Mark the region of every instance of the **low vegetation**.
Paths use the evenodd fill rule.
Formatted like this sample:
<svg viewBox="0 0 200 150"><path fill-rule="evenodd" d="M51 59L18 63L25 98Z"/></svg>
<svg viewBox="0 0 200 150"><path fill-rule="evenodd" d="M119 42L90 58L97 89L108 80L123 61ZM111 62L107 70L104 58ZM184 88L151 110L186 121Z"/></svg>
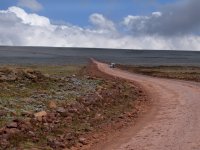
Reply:
<svg viewBox="0 0 200 150"><path fill-rule="evenodd" d="M140 66L120 65L118 65L119 68L133 72L141 74L148 75L156 77L161 77L165 78L178 79L192 81L200 82L200 67L184 66L156 66L152 67Z"/></svg>
<svg viewBox="0 0 200 150"><path fill-rule="evenodd" d="M76 147L81 147L88 144L89 142L87 135L98 130L106 124L109 124L116 121L121 118L126 114L133 118L137 115L136 100L143 95L142 92L135 87L126 82L123 82L119 80L113 80L105 77L98 73L92 73L82 66L30 66L26 67L14 66L5 66L0 68L0 145L0 149L14 149L12 148L25 149L35 148L42 149L60 149Z"/></svg>

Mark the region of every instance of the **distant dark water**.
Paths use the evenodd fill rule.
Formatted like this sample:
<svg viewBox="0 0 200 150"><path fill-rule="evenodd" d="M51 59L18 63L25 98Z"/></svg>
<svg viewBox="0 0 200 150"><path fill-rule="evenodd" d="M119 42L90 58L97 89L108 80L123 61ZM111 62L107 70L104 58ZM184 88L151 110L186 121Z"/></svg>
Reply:
<svg viewBox="0 0 200 150"><path fill-rule="evenodd" d="M92 57L102 61L112 62L124 64L141 65L191 65L200 66L200 52L184 51L163 51L141 50L130 50L108 49L98 49L76 48L59 48L37 47L12 47L0 46L0 64L26 64L24 65L31 64L85 64L89 61L87 60Z"/></svg>

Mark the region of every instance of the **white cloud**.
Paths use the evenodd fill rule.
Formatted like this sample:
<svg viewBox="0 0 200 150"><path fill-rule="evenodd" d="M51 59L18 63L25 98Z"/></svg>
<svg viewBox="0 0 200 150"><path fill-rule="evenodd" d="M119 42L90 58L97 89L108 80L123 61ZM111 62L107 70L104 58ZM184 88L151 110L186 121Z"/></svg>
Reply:
<svg viewBox="0 0 200 150"><path fill-rule="evenodd" d="M162 15L162 13L160 12L154 12L153 11L152 16L157 17L161 17Z"/></svg>
<svg viewBox="0 0 200 150"><path fill-rule="evenodd" d="M13 13L17 16L16 17L21 19L22 21L22 23L36 26L50 26L50 20L48 18L41 16L39 16L35 14L28 14L22 9L18 7L11 7L6 11L4 12L10 13L8 12Z"/></svg>
<svg viewBox="0 0 200 150"><path fill-rule="evenodd" d="M92 14L90 17L90 22L95 25L100 29L115 31L116 30L115 25L111 20L109 20L106 18L101 14L95 13L96 14Z"/></svg>
<svg viewBox="0 0 200 150"><path fill-rule="evenodd" d="M184 35L184 36L192 33L195 34L200 33L200 11L199 7L200 5L200 1L198 0L178 0L178 1L165 6L159 8L161 12L155 12L150 15L144 16L138 16L137 18L133 16L129 16L128 18L125 18L124 24L129 28L131 32L141 34L141 33L147 35L145 34L155 35L155 34L163 36L180 36ZM127 22L128 19L128 24Z"/></svg>
<svg viewBox="0 0 200 150"><path fill-rule="evenodd" d="M30 14L26 12L22 9L17 7L11 7L6 10L0 10L0 45L9 45L32 46L52 46L75 47L86 47L109 48L117 48L140 49L172 49L185 50L200 50L200 36L191 34L189 35L168 37L159 35L136 35L121 33L117 28L117 24L107 19L101 14L94 14L90 16L91 21L93 26L89 28L85 28L77 26L69 25L56 25L52 24L48 18L34 14ZM124 21L127 25L133 23L132 20L149 19L145 16L127 16ZM158 16L158 13L155 13L150 16L155 17L154 15ZM131 22L128 20L131 19Z"/></svg>
<svg viewBox="0 0 200 150"><path fill-rule="evenodd" d="M148 26L154 26L154 24L158 24L158 22L156 22L156 19L162 17L162 13L160 12L153 12L151 15L147 16L135 16L129 15L126 17L124 19L122 23L122 24L126 26L127 29L134 33L139 33L139 34L143 33L147 33L146 32L150 27ZM149 23L151 20L151 25L149 25Z"/></svg>
<svg viewBox="0 0 200 150"><path fill-rule="evenodd" d="M17 5L21 7L28 8L34 11L38 11L42 9L43 8L41 4L36 0L19 0Z"/></svg>
<svg viewBox="0 0 200 150"><path fill-rule="evenodd" d="M150 18L147 16L137 16L127 15L129 16L125 17L123 23L127 28L128 29L131 31L138 31L136 32L140 31L144 31L146 26L146 21Z"/></svg>

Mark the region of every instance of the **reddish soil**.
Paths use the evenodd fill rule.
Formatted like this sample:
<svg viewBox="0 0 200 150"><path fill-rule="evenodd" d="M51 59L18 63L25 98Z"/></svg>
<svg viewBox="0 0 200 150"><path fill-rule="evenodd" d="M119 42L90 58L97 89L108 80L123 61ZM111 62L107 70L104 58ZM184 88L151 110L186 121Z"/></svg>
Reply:
<svg viewBox="0 0 200 150"><path fill-rule="evenodd" d="M137 82L128 80L113 76L103 72L103 71L99 70L98 65L93 62L91 62L88 66L81 71L80 75L84 74L88 74L94 78L102 78L111 82L113 81L114 83L117 82L119 86L120 85L124 83L129 83L129 84L132 88L132 92L134 93L137 98L132 97L133 99L132 105L132 109L130 110L126 109L124 113L120 113L122 114L116 118L117 117L111 116L114 118L108 122L99 126L99 129L94 132L92 132L86 136L86 138L89 142L85 145L78 145L72 148L74 150L80 149L84 150L88 150L90 149L92 150L97 148L97 145L102 145L106 144L102 141L104 141L108 142L117 136L122 132L131 128L136 125L136 121L137 123L143 115L144 114L149 111L151 104L151 102L145 91ZM123 102L123 105L125 105L125 102ZM114 97L117 98L119 97Z"/></svg>
<svg viewBox="0 0 200 150"><path fill-rule="evenodd" d="M192 82L179 81L175 80L156 78L151 77L127 72L116 68L112 69L106 64L95 61L93 62L97 64L99 70L110 75L111 76L124 79L131 81L137 82L147 93L153 101L153 105L151 109L143 116L139 119L135 125L122 130L117 132L103 141L93 146L92 149L102 150L113 150L111 149L120 150L170 150L168 149L177 150L199 150L200 144L200 108L199 110L200 102L199 100L200 96L200 84Z"/></svg>

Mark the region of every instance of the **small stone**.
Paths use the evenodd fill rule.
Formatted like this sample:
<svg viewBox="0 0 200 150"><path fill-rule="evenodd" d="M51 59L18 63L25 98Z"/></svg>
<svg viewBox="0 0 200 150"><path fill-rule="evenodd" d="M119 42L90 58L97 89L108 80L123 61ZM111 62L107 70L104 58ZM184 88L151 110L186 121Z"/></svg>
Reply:
<svg viewBox="0 0 200 150"><path fill-rule="evenodd" d="M47 123L51 123L50 124L54 121L52 119L48 118L47 119Z"/></svg>
<svg viewBox="0 0 200 150"><path fill-rule="evenodd" d="M33 137L35 137L35 133L31 131L29 131L28 134Z"/></svg>
<svg viewBox="0 0 200 150"><path fill-rule="evenodd" d="M63 117L67 117L68 115L68 111L65 109L61 107L60 106L57 110L58 113Z"/></svg>
<svg viewBox="0 0 200 150"><path fill-rule="evenodd" d="M121 115L117 118L123 119L124 117L125 116Z"/></svg>
<svg viewBox="0 0 200 150"><path fill-rule="evenodd" d="M61 121L58 120L55 120L54 123L57 124Z"/></svg>
<svg viewBox="0 0 200 150"><path fill-rule="evenodd" d="M99 138L98 137L98 134L94 134L92 137L95 139Z"/></svg>
<svg viewBox="0 0 200 150"><path fill-rule="evenodd" d="M88 112L90 112L91 111L89 107L87 107L86 110Z"/></svg>
<svg viewBox="0 0 200 150"><path fill-rule="evenodd" d="M5 132L5 128L0 128L0 135L4 134Z"/></svg>
<svg viewBox="0 0 200 150"><path fill-rule="evenodd" d="M56 102L54 101L50 101L49 103L49 107L50 109L54 109L57 108Z"/></svg>
<svg viewBox="0 0 200 150"><path fill-rule="evenodd" d="M7 134L12 135L16 134L20 132L21 131L16 128L11 128L6 130Z"/></svg>
<svg viewBox="0 0 200 150"><path fill-rule="evenodd" d="M70 108L69 111L71 113L77 113L78 111L78 109L74 108Z"/></svg>
<svg viewBox="0 0 200 150"><path fill-rule="evenodd" d="M57 110L58 113L62 113L67 111L63 108L63 107L59 107Z"/></svg>
<svg viewBox="0 0 200 150"><path fill-rule="evenodd" d="M125 114L130 118L133 117L133 114L129 112Z"/></svg>
<svg viewBox="0 0 200 150"><path fill-rule="evenodd" d="M19 129L22 131L27 132L33 129L33 127L30 121L25 121L27 122L24 122L19 125Z"/></svg>
<svg viewBox="0 0 200 150"><path fill-rule="evenodd" d="M87 145L88 143L85 138L81 137L80 139L79 137L79 143L84 144L82 145Z"/></svg>
<svg viewBox="0 0 200 150"><path fill-rule="evenodd" d="M46 111L42 111L40 112L34 114L34 115L36 118L39 117L43 117L47 116L47 115Z"/></svg>
<svg viewBox="0 0 200 150"><path fill-rule="evenodd" d="M44 111L40 111L42 112L35 113L34 116L37 120L41 122L44 116L45 118L47 116L47 113Z"/></svg>
<svg viewBox="0 0 200 150"><path fill-rule="evenodd" d="M9 124L5 127L10 128L17 128L18 126L16 122L13 122Z"/></svg>
<svg viewBox="0 0 200 150"><path fill-rule="evenodd" d="M103 120L104 118L102 114L97 113L94 118L96 120Z"/></svg>
<svg viewBox="0 0 200 150"><path fill-rule="evenodd" d="M48 123L44 123L44 127L45 125L46 127L50 125Z"/></svg>

